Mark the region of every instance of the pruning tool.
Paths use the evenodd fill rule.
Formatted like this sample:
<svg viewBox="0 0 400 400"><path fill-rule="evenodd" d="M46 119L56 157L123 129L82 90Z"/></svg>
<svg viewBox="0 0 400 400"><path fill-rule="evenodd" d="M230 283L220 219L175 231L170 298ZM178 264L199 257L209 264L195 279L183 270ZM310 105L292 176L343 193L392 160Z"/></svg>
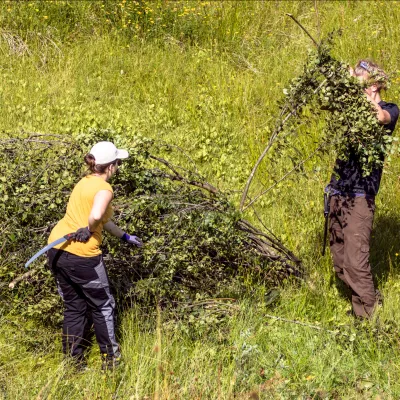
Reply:
<svg viewBox="0 0 400 400"><path fill-rule="evenodd" d="M323 243L322 256L325 256L326 244L328 229L329 216L330 204L329 206L331 195L329 187L324 193L324 216L325 220L324 227L324 234Z"/></svg>
<svg viewBox="0 0 400 400"><path fill-rule="evenodd" d="M70 233L54 241L43 248L39 251L32 257L26 262L25 267L26 268L35 260L43 254L55 246L59 244L69 240L74 239L75 231L74 233Z"/></svg>

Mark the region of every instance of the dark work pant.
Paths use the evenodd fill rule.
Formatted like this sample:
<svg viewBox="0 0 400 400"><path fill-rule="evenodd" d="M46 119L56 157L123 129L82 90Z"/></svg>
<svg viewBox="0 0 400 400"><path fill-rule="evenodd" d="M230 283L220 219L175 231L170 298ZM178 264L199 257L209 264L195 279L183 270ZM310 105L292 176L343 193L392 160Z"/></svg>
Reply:
<svg viewBox="0 0 400 400"><path fill-rule="evenodd" d="M374 285L369 261L370 247L370 239L372 228L375 206L374 199L360 196L355 197L335 195L331 197L330 204L330 247L333 258L334 266L337 276L352 290L352 304L355 315L362 317L369 317L373 312L376 302L376 293Z"/></svg>
<svg viewBox="0 0 400 400"><path fill-rule="evenodd" d="M58 290L64 302L63 343L63 352L79 359L88 343L87 338L91 323L93 322L96 338L102 354L106 354L110 356L119 355L119 346L115 339L114 320L115 301L110 292L109 283L102 257L101 255L94 257L81 257L61 250L51 249L48 253L48 262L56 280Z"/></svg>

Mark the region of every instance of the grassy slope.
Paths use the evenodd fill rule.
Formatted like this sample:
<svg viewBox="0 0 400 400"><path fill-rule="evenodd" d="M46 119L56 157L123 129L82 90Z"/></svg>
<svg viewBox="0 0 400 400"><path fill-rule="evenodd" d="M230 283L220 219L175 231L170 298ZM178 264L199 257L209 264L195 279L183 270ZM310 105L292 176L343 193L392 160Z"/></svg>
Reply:
<svg viewBox="0 0 400 400"><path fill-rule="evenodd" d="M207 6L213 29L208 31L198 24L201 41L192 47L179 40L179 30L163 34L160 41L128 39L123 34L87 34L65 44L42 42L35 36L30 39L30 56L11 53L5 40L1 42L0 129L15 132L19 130L73 134L92 127L131 127L133 133L152 137L183 147L211 182L225 189L240 191L251 168L268 138L267 122L277 112L276 102L288 80L300 72L310 41L283 13L292 12L316 37L340 26L345 29L335 48L337 56L352 63L360 57L370 56L395 73L394 85L386 98L396 100L398 96L399 35L400 5L396 2L323 2L280 2L212 3ZM373 331L377 321L358 327L344 313L350 306L335 287L330 257L321 258L321 194L334 158L332 154L312 159L306 166L306 175L287 181L259 202L258 210L265 223L302 257L311 274L311 283L301 288L286 288L278 305L267 311L263 305L262 289L234 309L229 324L211 335L199 331L197 341L186 333L161 323L155 331L155 317L147 326L140 311L122 316L121 340L127 365L114 376L100 376L97 349L93 349L89 364L92 372L78 375L61 362L58 339L53 333L27 326L14 326L4 315L0 321L0 396L13 399L48 398L130 398L247 398L258 395L262 398L395 398L400 396L398 359L399 351L393 335L378 334ZM379 326L400 322L400 313L397 306L400 295L400 285L397 275L398 230L399 166L397 160L387 168L378 202L372 253L378 284L385 296L385 307L379 311ZM16 13L17 19L35 12L51 18L29 28L34 31L53 24L61 26L54 8L31 11L23 5L1 5L1 17L7 19L9 13ZM346 332L347 336L265 318L265 312L291 319L298 319ZM321 123L312 119L299 146L307 153L315 146ZM267 183L288 169L287 160L264 166L259 177ZM91 7L79 4L75 7L76 19ZM231 199L238 201L239 193L234 192ZM250 211L246 217L255 219Z"/></svg>

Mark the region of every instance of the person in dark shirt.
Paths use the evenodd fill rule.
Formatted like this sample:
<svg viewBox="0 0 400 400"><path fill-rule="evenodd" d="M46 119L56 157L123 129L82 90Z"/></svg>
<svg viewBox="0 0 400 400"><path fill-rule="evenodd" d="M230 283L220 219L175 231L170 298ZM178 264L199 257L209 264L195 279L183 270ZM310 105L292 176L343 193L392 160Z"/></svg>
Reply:
<svg viewBox="0 0 400 400"><path fill-rule="evenodd" d="M348 159L344 160L338 159L328 187L330 194L330 246L335 270L339 278L352 290L352 306L354 315L365 319L372 315L379 297L379 292L375 290L369 261L370 239L375 208L375 197L379 189L382 173L382 167L377 167L367 176L363 176L362 163L355 155L350 153ZM377 77L381 78L365 90L365 95L375 108L378 121L386 127L389 135L393 133L399 114L399 109L397 105L383 101L380 96L380 91L385 88L386 74L374 63L368 60L360 60L350 73L361 81L365 81Z"/></svg>

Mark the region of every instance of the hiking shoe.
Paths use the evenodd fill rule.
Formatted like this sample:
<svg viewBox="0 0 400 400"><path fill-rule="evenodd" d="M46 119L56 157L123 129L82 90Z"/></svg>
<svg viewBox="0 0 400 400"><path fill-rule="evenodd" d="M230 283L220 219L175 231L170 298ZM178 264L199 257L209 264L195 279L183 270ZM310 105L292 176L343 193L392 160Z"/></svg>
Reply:
<svg viewBox="0 0 400 400"><path fill-rule="evenodd" d="M103 354L102 359L102 365L101 370L104 371L111 371L117 368L121 363L121 355L122 354L118 353L114 355Z"/></svg>

